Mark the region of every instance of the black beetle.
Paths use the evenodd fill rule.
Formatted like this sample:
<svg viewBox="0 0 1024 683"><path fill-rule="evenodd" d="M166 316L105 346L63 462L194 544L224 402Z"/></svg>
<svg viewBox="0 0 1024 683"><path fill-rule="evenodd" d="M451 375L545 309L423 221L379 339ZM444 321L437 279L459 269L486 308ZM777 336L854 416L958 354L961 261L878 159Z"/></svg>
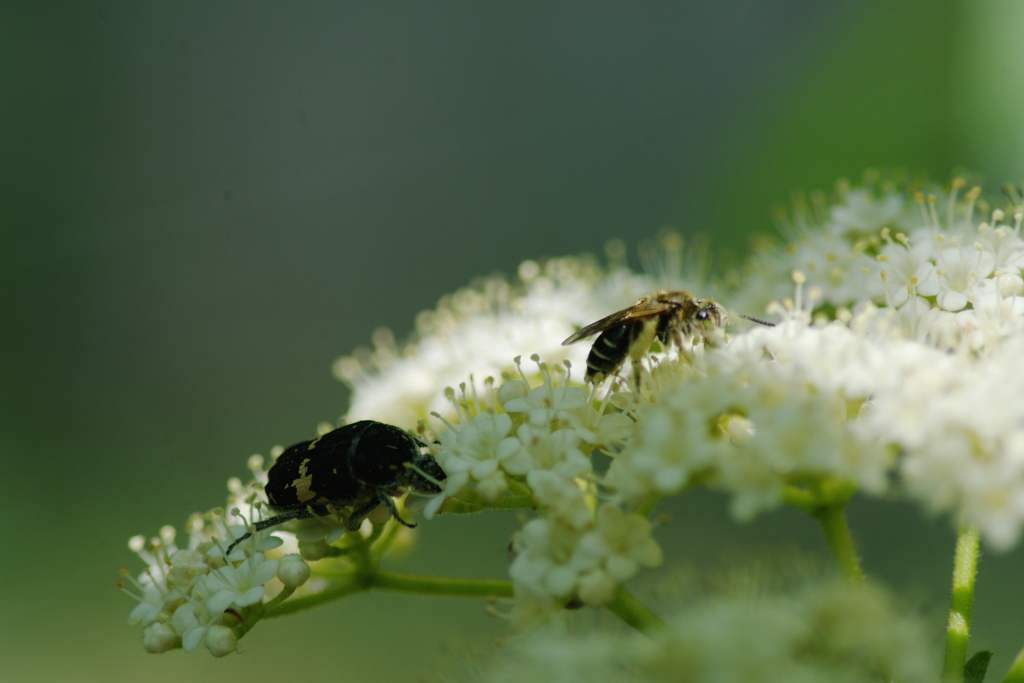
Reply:
<svg viewBox="0 0 1024 683"><path fill-rule="evenodd" d="M416 526L401 520L392 497L410 489L424 493L441 493L441 488L436 484L446 476L432 455L421 453L421 445L407 433L395 426L368 419L340 427L317 438L290 446L280 456L268 472L268 481L265 487L270 507L281 513L253 524L256 532L290 520L330 515L347 509L346 527L351 530L357 529L365 517L379 505L384 504L396 520L408 527ZM251 532L235 540L228 549L227 555L242 541L251 536Z"/></svg>

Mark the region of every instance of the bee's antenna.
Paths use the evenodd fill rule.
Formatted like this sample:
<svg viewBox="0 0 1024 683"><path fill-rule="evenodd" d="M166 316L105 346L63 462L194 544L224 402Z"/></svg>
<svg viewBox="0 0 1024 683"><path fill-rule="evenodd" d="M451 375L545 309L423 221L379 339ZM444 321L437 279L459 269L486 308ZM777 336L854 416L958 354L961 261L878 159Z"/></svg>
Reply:
<svg viewBox="0 0 1024 683"><path fill-rule="evenodd" d="M743 314L735 314L739 317L762 325L772 327L776 325L773 323L767 322L754 317Z"/></svg>

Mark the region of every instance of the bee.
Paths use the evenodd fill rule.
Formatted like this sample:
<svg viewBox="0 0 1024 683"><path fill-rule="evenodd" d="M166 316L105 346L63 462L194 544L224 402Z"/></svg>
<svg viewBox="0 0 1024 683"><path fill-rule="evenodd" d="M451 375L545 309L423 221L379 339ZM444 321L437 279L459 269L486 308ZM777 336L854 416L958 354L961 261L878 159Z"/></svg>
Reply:
<svg viewBox="0 0 1024 683"><path fill-rule="evenodd" d="M563 347L599 333L588 356L585 379L596 384L617 371L628 357L632 360L636 384L639 388L640 372L639 361L657 338L664 348L673 343L683 351L685 338L700 337L703 342L714 344L713 332L728 322L729 314L724 307L710 299L697 299L686 291L662 291L642 297L633 305L610 315L582 328L562 342ZM767 326L772 324L746 315L736 314L740 317Z"/></svg>
<svg viewBox="0 0 1024 683"><path fill-rule="evenodd" d="M279 513L252 525L258 531L295 519L303 519L346 511L346 528L355 530L367 515L383 504L397 521L407 527L417 526L401 519L392 497L408 490L431 494L442 492L437 483L447 476L430 454L421 453L419 442L398 427L369 419L340 427L315 439L299 443L286 448L269 471L265 488L270 507ZM227 549L227 555L241 542L252 535L250 531L236 540Z"/></svg>

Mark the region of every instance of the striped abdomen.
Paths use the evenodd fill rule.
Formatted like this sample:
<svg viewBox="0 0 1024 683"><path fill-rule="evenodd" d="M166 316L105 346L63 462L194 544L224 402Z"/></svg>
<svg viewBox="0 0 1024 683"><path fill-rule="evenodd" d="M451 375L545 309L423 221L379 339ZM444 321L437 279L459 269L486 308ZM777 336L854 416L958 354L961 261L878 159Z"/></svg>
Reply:
<svg viewBox="0 0 1024 683"><path fill-rule="evenodd" d="M587 358L586 380L599 383L607 376L615 373L629 355L635 363L649 348L656 334L657 324L655 318L637 318L614 325L603 331L594 342Z"/></svg>

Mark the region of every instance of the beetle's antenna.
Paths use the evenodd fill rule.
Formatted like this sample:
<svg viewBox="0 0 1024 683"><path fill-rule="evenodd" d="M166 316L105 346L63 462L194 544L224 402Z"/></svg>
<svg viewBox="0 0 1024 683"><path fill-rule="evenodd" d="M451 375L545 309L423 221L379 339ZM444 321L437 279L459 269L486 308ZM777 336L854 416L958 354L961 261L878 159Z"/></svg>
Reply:
<svg viewBox="0 0 1024 683"><path fill-rule="evenodd" d="M434 484L443 490L444 486L442 481L429 474L412 462L406 462L404 466L420 475L429 482Z"/></svg>
<svg viewBox="0 0 1024 683"><path fill-rule="evenodd" d="M235 547L245 540L252 536L252 532L247 531L244 535L235 540L228 548L224 555L225 559L229 556Z"/></svg>
<svg viewBox="0 0 1024 683"><path fill-rule="evenodd" d="M237 539L229 546L225 556L229 555L238 544L249 538L255 533L293 519L306 518L313 516L309 509L292 510L254 523L249 525L247 533Z"/></svg>

